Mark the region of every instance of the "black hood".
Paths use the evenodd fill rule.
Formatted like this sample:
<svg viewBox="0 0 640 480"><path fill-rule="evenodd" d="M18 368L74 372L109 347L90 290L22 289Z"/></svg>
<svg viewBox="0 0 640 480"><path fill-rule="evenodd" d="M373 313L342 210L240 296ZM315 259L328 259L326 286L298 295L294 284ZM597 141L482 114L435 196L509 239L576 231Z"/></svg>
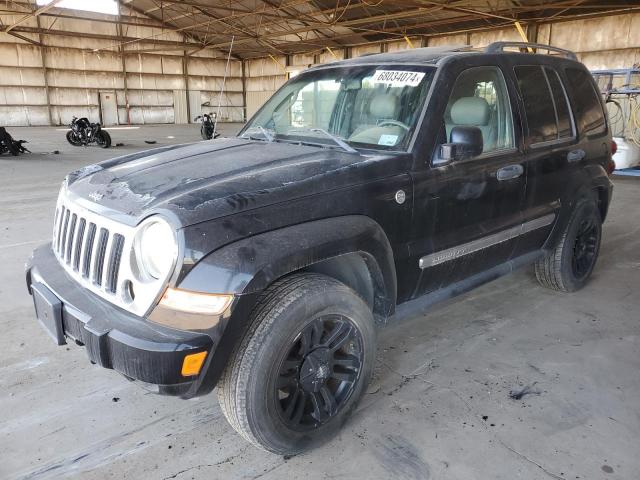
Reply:
<svg viewBox="0 0 640 480"><path fill-rule="evenodd" d="M392 157L388 155L370 156L344 152L337 149L276 142L272 143L233 138L182 145L176 145L137 153L89 166L68 175L68 186L72 193L93 203L98 212L108 211L121 216L120 220L133 225L152 213L169 212L182 227L245 210L364 181L373 174L377 176L395 174L386 168L374 168L378 173L363 174L366 167ZM400 167L401 162L382 162Z"/></svg>

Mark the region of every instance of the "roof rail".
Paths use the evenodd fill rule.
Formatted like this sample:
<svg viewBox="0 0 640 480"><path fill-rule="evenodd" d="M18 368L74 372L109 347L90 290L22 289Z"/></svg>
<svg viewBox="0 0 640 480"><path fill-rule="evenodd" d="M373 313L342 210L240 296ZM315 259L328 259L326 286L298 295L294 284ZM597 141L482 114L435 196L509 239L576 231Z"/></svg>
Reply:
<svg viewBox="0 0 640 480"><path fill-rule="evenodd" d="M538 49L559 53L571 60L578 60L576 54L572 51L549 45L524 42L501 42L493 42L485 48L485 53L502 53L505 48L512 47L523 49Z"/></svg>

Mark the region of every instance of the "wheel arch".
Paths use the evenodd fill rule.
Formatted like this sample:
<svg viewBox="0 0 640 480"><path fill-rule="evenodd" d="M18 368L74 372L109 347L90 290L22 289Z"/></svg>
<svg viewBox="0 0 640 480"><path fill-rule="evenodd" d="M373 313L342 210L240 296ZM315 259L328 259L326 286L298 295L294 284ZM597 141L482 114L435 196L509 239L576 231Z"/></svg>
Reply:
<svg viewBox="0 0 640 480"><path fill-rule="evenodd" d="M205 256L185 277L177 286L184 289L210 293L232 293L237 295L235 306L212 356L208 359L202 375L188 396L199 396L210 392L216 385L235 347L247 330L250 318L263 291L276 281L293 273L306 272L322 273L343 282L353 289L372 306L375 318L380 321L391 315L395 309L397 282L392 249L382 228L372 219L366 216L354 215L319 220L292 226L253 236L225 246Z"/></svg>
<svg viewBox="0 0 640 480"><path fill-rule="evenodd" d="M392 314L395 307L397 283L392 250L386 235L378 223L369 217L360 215L351 215L324 219L291 226L249 237L225 246L205 256L185 277L180 283L179 288L210 293L230 293L241 295L259 293L281 277L298 272L311 272L322 273L343 282L353 289L369 303L377 318L384 318Z"/></svg>

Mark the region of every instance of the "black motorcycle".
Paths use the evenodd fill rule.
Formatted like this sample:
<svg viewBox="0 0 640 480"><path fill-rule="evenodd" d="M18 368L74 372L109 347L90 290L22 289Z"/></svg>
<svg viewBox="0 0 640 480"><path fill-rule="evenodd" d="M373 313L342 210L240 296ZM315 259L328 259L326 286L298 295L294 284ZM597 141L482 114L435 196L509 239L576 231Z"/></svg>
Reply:
<svg viewBox="0 0 640 480"><path fill-rule="evenodd" d="M78 146L85 146L89 144L94 143L103 148L109 148L111 145L111 138L108 132L102 129L100 123L92 123L85 117L79 119L74 116L70 125L69 124L70 129L66 135L67 140L71 145Z"/></svg>
<svg viewBox="0 0 640 480"><path fill-rule="evenodd" d="M14 156L16 156L22 153L31 153L23 144L28 142L24 140L16 140L8 133L4 127L0 127L0 155L7 152Z"/></svg>
<svg viewBox="0 0 640 480"><path fill-rule="evenodd" d="M209 140L213 138L217 138L220 134L214 130L215 126L214 123L214 119L216 118L214 113L208 113L210 114L205 114L195 117L194 120L195 121L201 120L202 123L201 128L201 135L204 140Z"/></svg>

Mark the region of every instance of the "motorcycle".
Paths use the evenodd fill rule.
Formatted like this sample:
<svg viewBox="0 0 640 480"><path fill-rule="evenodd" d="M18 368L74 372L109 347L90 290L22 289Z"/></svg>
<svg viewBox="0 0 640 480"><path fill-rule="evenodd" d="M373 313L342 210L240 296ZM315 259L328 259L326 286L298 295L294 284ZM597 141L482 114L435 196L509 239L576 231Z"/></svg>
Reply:
<svg viewBox="0 0 640 480"><path fill-rule="evenodd" d="M85 117L79 119L74 116L70 125L69 124L70 130L66 133L66 138L69 143L74 146L85 146L94 142L99 146L103 148L109 148L111 145L111 138L108 132L102 129L100 123L92 123Z"/></svg>
<svg viewBox="0 0 640 480"><path fill-rule="evenodd" d="M194 121L199 121L200 119L202 123L201 128L201 135L204 140L209 140L213 138L217 138L220 134L214 131L215 126L214 124L215 114L213 113L206 114L200 115L194 118Z"/></svg>
<svg viewBox="0 0 640 480"><path fill-rule="evenodd" d="M0 155L7 152L14 156L16 156L22 153L31 153L23 144L28 142L24 140L16 140L8 133L4 127L0 127Z"/></svg>

